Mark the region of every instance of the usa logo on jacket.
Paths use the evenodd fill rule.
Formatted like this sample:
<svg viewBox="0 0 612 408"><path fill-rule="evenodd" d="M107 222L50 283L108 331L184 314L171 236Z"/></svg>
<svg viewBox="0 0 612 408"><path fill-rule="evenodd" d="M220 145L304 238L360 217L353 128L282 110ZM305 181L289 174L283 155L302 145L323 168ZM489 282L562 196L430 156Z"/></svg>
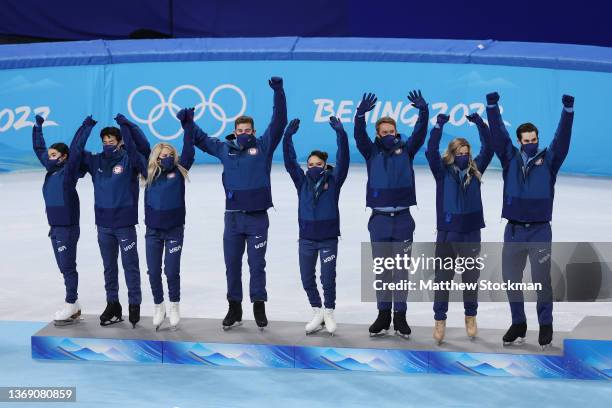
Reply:
<svg viewBox="0 0 612 408"><path fill-rule="evenodd" d="M113 169L113 173L119 175L117 174L121 174L123 171L123 166L119 165L116 165Z"/></svg>

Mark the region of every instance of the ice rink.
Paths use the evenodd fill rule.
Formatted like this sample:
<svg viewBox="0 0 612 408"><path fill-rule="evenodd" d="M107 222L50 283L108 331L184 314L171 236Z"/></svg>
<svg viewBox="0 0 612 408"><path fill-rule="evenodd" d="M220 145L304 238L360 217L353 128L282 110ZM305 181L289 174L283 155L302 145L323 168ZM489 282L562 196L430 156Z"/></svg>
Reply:
<svg viewBox="0 0 612 408"><path fill-rule="evenodd" d="M0 295L0 320L50 321L53 312L63 303L63 282L52 253L41 190L44 172L40 171L0 174L2 226L0 245L2 256ZM226 288L222 246L224 200L220 165L200 165L192 168L186 194L187 216L181 274L182 286L181 312L183 316L223 318L226 310L225 292ZM289 176L282 165L274 164L272 172L274 208L269 210L270 222L267 256L268 319L273 320L304 321L310 317L311 312L299 278L297 243L297 195ZM370 323L376 316L376 304L360 302L360 242L369 240L367 222L370 212L365 206L366 168L362 165L352 165L341 195L341 239L339 247L337 278L337 318L340 331L342 323ZM553 227L553 241L608 242L612 235L612 179L561 175L557 180ZM78 184L81 206L81 237L78 245L79 297L84 313L100 314L105 306L103 272L94 223L93 192L90 176L86 176ZM435 183L427 167L418 166L415 170L418 206L412 212L416 222L415 241L435 241ZM483 201L487 226L482 232L482 241L501 242L505 221L500 218L502 191L501 171L488 169L483 178ZM584 315L611 315L611 303L560 303L555 305L555 330L570 330ZM509 309L506 303L480 303L478 320L481 327L504 328L510 323ZM138 227L143 298L142 315L151 315L153 305L146 269L144 243L145 226L143 221ZM408 322L412 325L432 326L433 322L432 304L415 302L408 307ZM452 304L449 315L448 326L463 326L462 304ZM529 325L536 329L535 305L526 305ZM120 299L127 314L127 298L124 281L120 275ZM248 289L248 269L245 258L243 269L243 282ZM245 319L252 319L252 309L245 303ZM140 220L144 217L141 193ZM147 317L141 324L151 324Z"/></svg>

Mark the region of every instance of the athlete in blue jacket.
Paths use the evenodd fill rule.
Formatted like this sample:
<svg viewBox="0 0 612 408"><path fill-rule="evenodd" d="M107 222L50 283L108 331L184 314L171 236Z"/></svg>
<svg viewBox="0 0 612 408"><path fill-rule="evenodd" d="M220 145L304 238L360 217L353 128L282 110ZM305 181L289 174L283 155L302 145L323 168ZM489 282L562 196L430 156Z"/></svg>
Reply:
<svg viewBox="0 0 612 408"><path fill-rule="evenodd" d="M425 141L429 116L428 106L420 91L412 91L407 97L418 110L418 118L411 136L407 137L397 133L395 120L388 117L379 118L376 124L376 137L374 142L367 135L365 114L375 107L377 99L374 94L365 94L357 109L355 120L354 134L358 150L366 160L368 175L366 205L373 210L368 225L372 246L372 258L386 258L410 253L415 225L409 207L416 204L413 162L414 157ZM393 323L396 333L406 337L412 332L406 321L406 306L407 292L400 290L378 290L376 294L378 303L378 317L369 328L370 335L386 333L392 321L391 310L393 306ZM376 278L384 284L399 283L408 279L408 270L387 270Z"/></svg>
<svg viewBox="0 0 612 408"><path fill-rule="evenodd" d="M285 93L283 89L283 80L279 77L272 77L268 83L274 91L274 103L272 119L268 127L261 137L256 137L253 118L242 116L236 119L234 133L228 136L225 141L210 137L193 122L183 123L184 132L193 132L193 139L197 147L220 160L223 166L222 180L225 191L226 206L223 242L228 292L229 310L222 323L225 329L242 323L242 308L241 304L243 296L241 276L242 260L246 243L250 275L250 297L256 322L262 330L268 323L265 311L265 304L267 300L265 266L265 256L269 223L267 209L273 206L272 201L270 177L272 156L282 137L284 128L287 124L287 113Z"/></svg>
<svg viewBox="0 0 612 408"><path fill-rule="evenodd" d="M538 341L543 348L549 345L553 339L552 290L550 271L552 231L550 223L552 216L555 183L557 174L569 150L574 113L574 96L563 95L562 100L563 108L560 121L552 142L548 148L540 149L538 129L531 123L523 123L515 130L520 149L514 146L502 119L498 103L499 97L498 92L487 94L487 114L492 136L493 147L503 167L504 190L502 216L508 220L504 235L504 246L502 256L502 273L504 281L521 282L527 258L529 256L533 283L542 283L542 290L538 292L537 311L540 328ZM527 328L522 291L508 291L508 295L512 317L512 324L503 337L504 343L523 342Z"/></svg>
<svg viewBox="0 0 612 408"><path fill-rule="evenodd" d="M47 149L43 134L42 126L45 119L37 114L32 134L32 141L34 152L47 171L42 189L48 223L50 227L49 235L57 264L63 276L66 293L64 306L55 313L54 320L56 325L64 325L76 322L81 314L81 309L78 299L78 275L76 261L77 245L80 233L79 221L80 213L80 205L76 185L78 181L83 175L79 170L82 151L79 147L79 140L88 136L96 122L89 115L75 133L69 149L65 143L54 143Z"/></svg>
<svg viewBox="0 0 612 408"><path fill-rule="evenodd" d="M149 158L145 193L146 255L149 279L154 300L153 324L158 330L166 318L162 280L162 258L164 262L164 272L166 276L169 295L168 312L171 328L175 329L180 321L180 264L183 245L185 218L185 184L188 172L194 162L195 151L191 133L187 131L184 136L183 147L180 157L174 147L166 142L155 145ZM193 121L194 109L183 109L176 115L181 122Z"/></svg>
<svg viewBox="0 0 612 408"><path fill-rule="evenodd" d="M472 159L471 146L465 138L456 138L451 141L443 157L440 156L439 147L444 124L449 121L449 116L441 114L437 116L437 123L431 131L426 153L427 160L436 182L437 243L436 254L437 259L455 258L459 256L473 258L478 255L481 238L481 229L485 226L484 221L480 187L481 179L493 156L493 151L490 141L490 132L488 127L476 112L466 118L478 127L481 146L478 156ZM435 292L434 311L435 326L433 336L439 344L444 340L448 305L448 289ZM466 332L471 339L477 335L476 315L477 311L477 291L465 290L463 294L464 302ZM442 267L435 271L435 279L436 283L453 281L454 269L447 270ZM476 267L463 272L461 280L465 283L476 283L480 273Z"/></svg>
<svg viewBox="0 0 612 408"><path fill-rule="evenodd" d="M348 173L349 159L348 137L339 119L330 116L330 125L335 130L337 140L336 167L327 164L328 153L315 150L309 154L306 174L298 164L292 140L292 136L298 131L299 119L292 120L285 131L283 146L285 168L290 175L296 187L299 201L298 217L299 227L299 259L301 279L313 311L313 318L305 327L306 335L321 330L323 324L332 336L336 329L334 314L336 294L336 270L338 239L340 232L340 219L338 206L340 191ZM317 288L315 272L317 257L320 257L321 271L321 279L325 300L323 309L320 295Z"/></svg>
<svg viewBox="0 0 612 408"><path fill-rule="evenodd" d="M107 306L100 318L101 325L105 326L122 320L122 310L118 297L118 252L120 252L128 290L129 312L129 320L134 327L140 318L141 289L139 263L137 249L137 238L135 226L138 222L138 202L139 192L138 179L139 175L146 177L147 171L145 159L138 150L131 130L133 125L120 113L115 119L122 129L114 127L105 127L100 133L103 143L103 152L96 155L84 150L82 161L82 167L91 174L94 187L95 217L98 233L98 241L103 261ZM86 144L87 138L83 138L82 147Z"/></svg>

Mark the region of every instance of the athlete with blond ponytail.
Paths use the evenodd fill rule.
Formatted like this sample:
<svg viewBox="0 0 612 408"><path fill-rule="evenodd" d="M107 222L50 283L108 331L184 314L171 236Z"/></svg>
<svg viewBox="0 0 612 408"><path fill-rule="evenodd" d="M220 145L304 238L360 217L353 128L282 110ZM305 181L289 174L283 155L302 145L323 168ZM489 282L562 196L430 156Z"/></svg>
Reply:
<svg viewBox="0 0 612 408"><path fill-rule="evenodd" d="M436 181L436 202L437 224L436 257L440 259L465 255L471 257L478 256L481 238L481 229L485 226L484 222L480 188L482 174L486 169L493 157L489 128L478 114L475 113L467 116L468 121L476 125L479 132L481 147L479 155L473 158L470 144L465 138L452 139L445 154L440 157L439 148L443 125L449 120L449 116L441 114L437 116L437 122L431 132L427 147L426 156L431 170ZM439 345L444 339L448 305L448 291L440 290L435 292L434 311L435 326L433 336ZM477 333L476 317L477 307L477 291L465 290L463 294L465 314L465 323L467 335L473 339ZM452 281L455 271L446 269L442 266L435 271L435 279L436 283ZM461 280L465 283L477 281L479 273L477 268L463 272Z"/></svg>
<svg viewBox="0 0 612 408"><path fill-rule="evenodd" d="M146 256L149 279L154 300L153 326L158 330L166 318L162 280L162 258L164 258L164 272L166 276L169 295L168 312L171 328L175 329L180 320L179 304L180 300L180 263L183 241L185 218L185 180L188 180L188 171L194 162L195 152L193 141L189 132L185 132L182 152L179 158L176 148L167 143L160 143L154 146L148 160L148 164L145 191ZM193 119L194 108L181 110L176 117L182 122Z"/></svg>

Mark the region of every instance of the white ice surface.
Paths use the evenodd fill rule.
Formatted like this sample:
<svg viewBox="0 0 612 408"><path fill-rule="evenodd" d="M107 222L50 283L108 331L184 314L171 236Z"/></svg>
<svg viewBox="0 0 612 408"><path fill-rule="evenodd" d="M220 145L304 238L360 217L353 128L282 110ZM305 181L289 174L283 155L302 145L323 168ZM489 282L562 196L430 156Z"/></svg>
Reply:
<svg viewBox="0 0 612 408"><path fill-rule="evenodd" d="M1 259L0 276L0 319L48 321L63 301L63 281L56 265L49 240L41 189L44 175L42 171L0 174ZM217 165L203 165L192 168L186 194L187 216L181 275L181 311L183 316L222 318L226 311L226 286L222 247L224 201L221 180L221 167ZM273 195L275 208L269 210L270 224L267 257L268 316L270 320L287 320L304 321L310 317L310 309L299 278L297 243L297 197L294 186L282 165L274 165L272 172ZM375 304L360 302L360 242L369 240L367 225L369 211L365 207L366 168L362 165L352 165L341 196L341 222L342 236L339 247L337 278L337 320L341 323L370 323L376 315ZM558 241L579 241L608 242L612 237L612 179L560 176L557 182L553 226L553 240ZM81 202L81 237L78 245L79 297L85 313L99 314L105 307L103 273L94 223L92 180L87 176L77 184ZM435 184L427 167L416 167L416 178L418 208L412 208L416 224L415 241L435 241ZM505 222L500 219L502 190L501 172L490 169L484 176L482 189L487 227L482 232L482 241L501 241ZM612 315L612 305L608 303L557 303L554 312L556 330L570 330L586 315ZM506 303L480 303L478 319L480 327L506 328L510 321L509 309ZM146 272L144 241L145 226L137 226L143 294L142 315L152 315L152 298ZM410 325L433 325L433 314L430 303L409 304L408 316ZM463 326L462 304L451 304L448 326ZM248 271L245 257L243 276L245 292L245 319L253 318L248 303ZM530 327L537 327L535 305L527 303L526 308ZM127 298L124 280L120 271L120 300L127 307ZM144 218L141 193L140 220Z"/></svg>

